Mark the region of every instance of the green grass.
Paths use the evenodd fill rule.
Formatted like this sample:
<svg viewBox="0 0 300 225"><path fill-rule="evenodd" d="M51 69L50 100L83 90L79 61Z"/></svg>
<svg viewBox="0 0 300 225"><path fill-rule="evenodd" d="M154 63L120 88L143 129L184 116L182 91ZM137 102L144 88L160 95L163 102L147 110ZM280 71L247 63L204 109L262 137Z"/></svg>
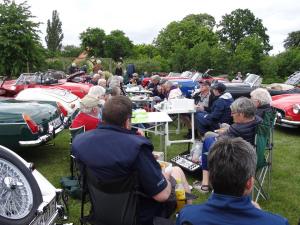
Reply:
<svg viewBox="0 0 300 225"><path fill-rule="evenodd" d="M270 193L271 199L267 201L261 199L259 203L263 209L271 212L276 213L288 218L290 224L297 224L300 216L300 188L297 186L300 185L300 166L298 165L300 161L300 129L287 129L276 127L274 139L275 143L273 158L272 185ZM56 187L60 187L59 181L62 176L69 175L69 132L66 130L56 138L54 142L51 142L52 145L46 145L41 147L29 149L24 149L17 151L21 156L28 161L33 162L38 170ZM75 224L79 224L80 207L80 201L71 199L69 200L70 218L68 222L72 222ZM168 147L168 159L187 149L187 144L174 144ZM203 195L196 191L192 192L200 197L193 203L203 203L208 197L208 195ZM150 137L152 138L157 151L159 145L158 141L159 137ZM188 180L191 182L196 178L194 177L188 176ZM186 132L182 132L181 136ZM172 135L173 137L179 135Z"/></svg>

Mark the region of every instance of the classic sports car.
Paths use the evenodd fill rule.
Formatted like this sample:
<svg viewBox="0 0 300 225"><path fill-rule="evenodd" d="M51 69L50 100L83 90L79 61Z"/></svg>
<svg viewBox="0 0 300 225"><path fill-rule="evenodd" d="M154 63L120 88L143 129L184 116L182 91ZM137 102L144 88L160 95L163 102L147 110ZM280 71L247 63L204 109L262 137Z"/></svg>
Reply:
<svg viewBox="0 0 300 225"><path fill-rule="evenodd" d="M71 118L73 118L77 115L79 107L80 107L80 101L79 97L75 95L64 89L50 88L28 88L24 90L20 92L19 92L15 98L16 100L29 101L49 101L57 103L60 109L64 116L65 122L67 127L71 121Z"/></svg>
<svg viewBox="0 0 300 225"><path fill-rule="evenodd" d="M13 99L0 99L0 145L16 148L19 147L28 147L41 145L47 142L64 129L63 118L62 112L60 111L59 107L55 105L57 103L49 102L38 102L20 101Z"/></svg>
<svg viewBox="0 0 300 225"><path fill-rule="evenodd" d="M0 145L0 197L0 224L5 225L47 225L54 224L56 220L64 216L64 207L61 203L62 198L62 194L61 190L57 189L44 177L34 168L33 164L26 161L18 155L6 147Z"/></svg>
<svg viewBox="0 0 300 225"><path fill-rule="evenodd" d="M276 123L283 126L290 127L300 127L300 94L285 94L281 95L277 95L272 97L272 106L276 109L277 113L277 118Z"/></svg>
<svg viewBox="0 0 300 225"><path fill-rule="evenodd" d="M78 83L67 82L64 80L59 80L53 77L52 71L48 71L44 73L25 73L21 74L17 80L3 80L0 89L0 95L10 97L14 96L22 90L29 88L37 88L35 87L44 88L58 88L67 90L76 95L80 98L83 98L88 92L91 85Z"/></svg>
<svg viewBox="0 0 300 225"><path fill-rule="evenodd" d="M288 94L296 93L300 93L300 71L296 71L296 72L289 76L287 80L283 83L274 83L267 86L266 87L270 93L271 95Z"/></svg>
<svg viewBox="0 0 300 225"><path fill-rule="evenodd" d="M250 97L250 95L251 91L252 91L260 86L262 82L262 78L259 76L255 74L250 74L248 73L246 78L243 82L239 83L224 82L224 83L226 87L226 92L230 92L234 99L235 99L242 96L246 97Z"/></svg>

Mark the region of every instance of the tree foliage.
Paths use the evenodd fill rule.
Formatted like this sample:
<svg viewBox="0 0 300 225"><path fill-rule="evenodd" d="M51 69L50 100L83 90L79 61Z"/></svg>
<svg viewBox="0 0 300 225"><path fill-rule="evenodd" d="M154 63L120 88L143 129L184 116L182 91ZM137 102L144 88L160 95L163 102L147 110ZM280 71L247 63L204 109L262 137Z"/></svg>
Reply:
<svg viewBox="0 0 300 225"><path fill-rule="evenodd" d="M151 44L138 44L134 46L134 53L133 53L135 58L152 58L159 55L158 49L153 45Z"/></svg>
<svg viewBox="0 0 300 225"><path fill-rule="evenodd" d="M99 57L103 57L104 55L104 50L105 38L106 36L104 30L99 28L88 28L88 29L80 34L80 36L81 44L82 48L87 50L89 55L92 56Z"/></svg>
<svg viewBox="0 0 300 225"><path fill-rule="evenodd" d="M293 47L300 47L300 31L297 31L289 33L287 38L284 41L284 47L287 49Z"/></svg>
<svg viewBox="0 0 300 225"><path fill-rule="evenodd" d="M64 45L61 53L62 56L67 57L78 57L81 52L83 51L81 47L79 47L72 45L66 45L65 47Z"/></svg>
<svg viewBox="0 0 300 225"><path fill-rule="evenodd" d="M43 49L39 39L38 31L39 23L33 22L32 19L35 16L32 16L29 5L27 6L26 2L17 4L13 1L8 0L4 0L4 2L0 4L0 65L0 73L10 76L19 74L19 73L39 68L43 61Z"/></svg>
<svg viewBox="0 0 300 225"><path fill-rule="evenodd" d="M263 25L261 19L256 18L252 12L248 9L237 9L228 14L224 15L218 26L220 28L218 32L220 37L221 41L228 42L230 47L233 52L235 51L238 45L244 38L252 35L256 35L262 39L265 54L266 53L273 48L269 44L269 37L266 33L267 29Z"/></svg>
<svg viewBox="0 0 300 225"><path fill-rule="evenodd" d="M115 31L111 31L111 33L105 37L105 41L104 48L105 56L108 57L112 58L116 61L120 58L127 57L131 55L132 53L133 45L129 38L125 36L125 32L118 30L113 30Z"/></svg>
<svg viewBox="0 0 300 225"><path fill-rule="evenodd" d="M183 18L183 21L190 21L196 23L197 25L206 27L212 29L215 27L216 23L215 18L212 16L206 13L202 13L204 14L190 14Z"/></svg>
<svg viewBox="0 0 300 225"><path fill-rule="evenodd" d="M191 49L196 45L202 42L207 42L209 46L213 46L217 44L218 40L217 36L211 29L204 26L200 25L191 19L187 19L179 22L171 22L166 28L161 30L158 36L154 42L157 48L159 49L162 56L167 57L171 56L178 48L180 46L186 49Z"/></svg>
<svg viewBox="0 0 300 225"><path fill-rule="evenodd" d="M55 52L61 50L62 46L62 41L64 37L62 30L62 22L60 21L58 12L55 9L52 13L52 21L48 20L47 23L47 27L46 31L47 35L46 35L45 39L47 46L48 50L52 51L50 52Z"/></svg>

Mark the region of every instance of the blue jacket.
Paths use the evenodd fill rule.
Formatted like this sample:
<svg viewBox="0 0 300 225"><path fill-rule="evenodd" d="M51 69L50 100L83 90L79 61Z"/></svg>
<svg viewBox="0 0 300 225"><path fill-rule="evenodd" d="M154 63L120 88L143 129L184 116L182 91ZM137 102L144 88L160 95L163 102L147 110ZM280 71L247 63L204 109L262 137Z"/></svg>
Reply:
<svg viewBox="0 0 300 225"><path fill-rule="evenodd" d="M111 125L100 124L98 128L81 134L77 135L72 144L72 151L77 160L83 163L93 171L95 175L101 180L109 180L126 176L134 171L138 173L139 179L140 191L149 196L148 198L140 198L139 215L140 223L144 225L152 224L152 221L155 215L159 217L163 207L161 203L157 202L153 199L151 197L159 193L167 186L167 182L162 173L160 165L155 159L152 153L153 146L149 140L126 129Z"/></svg>
<svg viewBox="0 0 300 225"><path fill-rule="evenodd" d="M225 93L218 98L218 99L213 102L211 109L211 113L208 114L204 117L208 120L214 123L226 123L231 124L232 120L231 115L230 105L232 104L233 100L233 99L230 93Z"/></svg>
<svg viewBox="0 0 300 225"><path fill-rule="evenodd" d="M264 211L260 209L255 208L251 202L250 196L235 197L233 196L221 195L213 193L210 197L206 203L199 205L188 205L181 210L177 219L176 224L180 225L184 222L189 222L194 225L289 225L287 219L275 214Z"/></svg>

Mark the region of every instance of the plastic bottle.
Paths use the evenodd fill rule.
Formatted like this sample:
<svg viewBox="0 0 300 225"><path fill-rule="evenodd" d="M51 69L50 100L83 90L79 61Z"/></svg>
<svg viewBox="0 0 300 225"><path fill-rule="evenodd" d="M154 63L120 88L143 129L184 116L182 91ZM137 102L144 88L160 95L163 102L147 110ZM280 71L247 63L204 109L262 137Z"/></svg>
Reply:
<svg viewBox="0 0 300 225"><path fill-rule="evenodd" d="M176 180L175 192L176 196L176 200L177 204L176 208L176 212L178 212L185 206L186 202L186 198L184 186L181 180Z"/></svg>

